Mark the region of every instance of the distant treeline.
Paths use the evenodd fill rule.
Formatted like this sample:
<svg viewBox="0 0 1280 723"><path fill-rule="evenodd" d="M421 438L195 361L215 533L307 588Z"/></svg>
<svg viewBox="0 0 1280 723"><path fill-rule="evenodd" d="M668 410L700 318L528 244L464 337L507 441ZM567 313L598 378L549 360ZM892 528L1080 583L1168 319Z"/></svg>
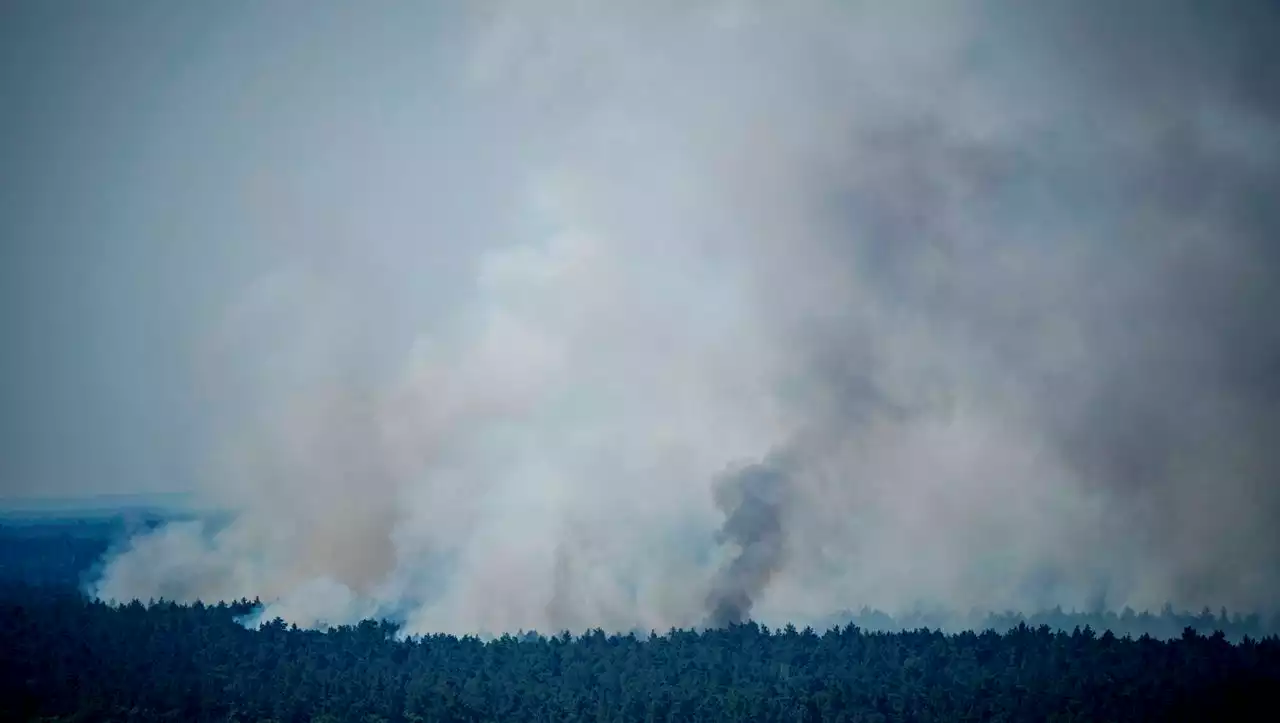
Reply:
<svg viewBox="0 0 1280 723"><path fill-rule="evenodd" d="M192 516L143 508L79 517L0 515L0 583L62 587L78 587L93 575L113 546L125 544L130 536L174 521L196 519ZM222 523L223 517L214 517L209 522Z"/></svg>
<svg viewBox="0 0 1280 723"><path fill-rule="evenodd" d="M1007 632L945 634L932 630L877 634L850 624L820 633L788 626L776 631L751 623L702 632L673 630L650 637L607 635L597 630L577 636L506 635L490 641L445 635L403 638L393 623L371 621L321 632L297 629L276 619L252 631L238 622L254 604L107 606L65 590L10 587L0 603L0 720L89 721L403 722L438 721L680 721L1068 721L1275 720L1280 670L1280 639L1273 637L1230 644L1221 633L1205 637L1188 628L1174 640L1134 639L1083 629L1068 633L1023 624Z"/></svg>
<svg viewBox="0 0 1280 723"><path fill-rule="evenodd" d="M1060 608L1029 614L1015 612L993 613L973 612L967 615L929 614L921 613L893 616L880 611L864 608L857 612L847 612L835 615L821 622L823 627L851 622L866 630L891 632L904 630L929 629L957 632L964 630L985 630L1006 631L1024 623L1030 627L1048 626L1051 630L1071 632L1075 629L1089 627L1098 632L1109 630L1119 636L1138 638L1145 635L1160 639L1178 638L1187 627L1205 636L1221 631L1229 641L1238 642L1247 636L1256 639L1271 635L1280 635L1280 613L1265 617L1257 613L1230 613L1223 607L1216 613L1206 607L1198 614L1186 611L1175 611L1171 605L1165 605L1159 613L1139 612L1126 608L1119 612L1111 611L1081 612L1064 610Z"/></svg>
<svg viewBox="0 0 1280 723"><path fill-rule="evenodd" d="M1048 626L1051 630L1068 632L1085 627L1136 638L1146 635L1161 639L1178 638L1186 627L1206 636L1221 630L1229 641L1237 642L1248 636L1256 639L1269 635L1280 635L1280 613L1266 615L1205 609L1199 612L1177 611L1167 604L1160 612L1112 611L1079 612L1055 609L1033 613L973 611L967 614L924 612L894 615L866 608L856 611L843 611L811 623L820 630L852 622L864 630L890 632L927 628L948 632L993 630L1005 631L1024 623L1031 627ZM152 514L119 515L88 518L10 520L0 524L0 595L5 595L4 586L36 586L81 589L92 577L113 545L124 543L130 533L155 527L171 519Z"/></svg>
<svg viewBox="0 0 1280 723"><path fill-rule="evenodd" d="M0 525L0 584L15 584L42 586L77 587L99 564L114 542L122 541L130 526L123 520L118 518L101 519L42 520L36 521L10 521Z"/></svg>

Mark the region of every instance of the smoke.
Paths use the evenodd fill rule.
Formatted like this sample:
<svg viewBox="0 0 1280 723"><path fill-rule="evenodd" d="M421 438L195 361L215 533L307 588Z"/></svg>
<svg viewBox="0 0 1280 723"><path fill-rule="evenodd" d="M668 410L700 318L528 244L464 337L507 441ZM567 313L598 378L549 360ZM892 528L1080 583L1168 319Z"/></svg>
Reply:
<svg viewBox="0 0 1280 723"><path fill-rule="evenodd" d="M1276 13L1262 4L1140 3L559 3L485 3L483 10L404 25L441 36L438 45L367 20L343 23L342 47L364 49L308 72L331 48L305 27L274 44L232 46L258 61L265 78L237 102L281 139L269 164L244 163L286 201L251 206L249 234L274 252L209 328L196 376L213 432L202 487L213 502L238 514L225 528L175 524L139 538L107 564L93 591L105 599L262 597L274 614L304 626L390 614L410 632L653 628L744 620L819 620L840 609L1034 610L1051 606L1271 608L1279 595L1280 345L1276 188L1280 188L1280 99ZM726 475L730 462L783 451Z"/></svg>
<svg viewBox="0 0 1280 723"><path fill-rule="evenodd" d="M782 507L785 499L787 479L781 460L771 459L759 464L753 464L722 478L713 490L717 506L726 516L724 525L717 537L719 544L732 544L729 561L716 573L707 603L710 624L719 627L743 622L749 619L754 599L764 591L773 573L783 565L785 558L785 532L782 527Z"/></svg>

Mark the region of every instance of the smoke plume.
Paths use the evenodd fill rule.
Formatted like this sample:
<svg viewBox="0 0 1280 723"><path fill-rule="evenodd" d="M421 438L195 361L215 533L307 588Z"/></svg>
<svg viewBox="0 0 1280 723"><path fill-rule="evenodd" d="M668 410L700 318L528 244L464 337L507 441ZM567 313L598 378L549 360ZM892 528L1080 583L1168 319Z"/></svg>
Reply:
<svg viewBox="0 0 1280 723"><path fill-rule="evenodd" d="M93 591L104 599L261 597L268 614L307 626L388 614L412 632L655 628L756 620L819 620L839 609L1031 610L1062 607L1271 609L1280 597L1280 323L1280 97L1276 8L1261 2L814 2L485 3L392 19L342 13L236 18L191 51L189 87L201 89L155 105L178 120L192 102L226 122L202 122L205 182L220 204L200 218L242 253L193 354L207 454L193 468L206 498L236 515L228 525L175 524L138 538L108 562Z"/></svg>
<svg viewBox="0 0 1280 723"><path fill-rule="evenodd" d="M706 605L710 624L719 627L749 619L754 599L764 591L773 573L785 562L785 532L782 527L782 506L786 495L787 473L778 459L771 459L759 464L752 464L721 479L713 489L717 507L727 516L716 542L730 545L730 558L714 577Z"/></svg>

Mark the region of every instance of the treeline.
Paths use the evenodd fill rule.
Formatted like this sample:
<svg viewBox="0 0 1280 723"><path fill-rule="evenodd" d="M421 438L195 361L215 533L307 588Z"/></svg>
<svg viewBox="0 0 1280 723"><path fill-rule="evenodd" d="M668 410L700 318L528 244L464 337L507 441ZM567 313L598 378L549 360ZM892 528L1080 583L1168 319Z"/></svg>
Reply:
<svg viewBox="0 0 1280 723"><path fill-rule="evenodd" d="M113 538L121 534L123 526L114 521L77 521L0 525L0 584L20 583L30 585L74 587L95 567L106 553Z"/></svg>
<svg viewBox="0 0 1280 723"><path fill-rule="evenodd" d="M38 518L34 519L8 518L0 526L0 585L15 584L55 587L78 587L92 577L114 545L123 543L132 534L156 527L174 518L163 518L155 514L142 512L135 515L107 515L91 518Z"/></svg>
<svg viewBox="0 0 1280 723"><path fill-rule="evenodd" d="M924 628L955 632L966 630L1008 630L1023 624L1035 628L1046 626L1055 631L1068 631L1088 627L1100 632L1109 630L1118 636L1141 637L1145 635L1159 639L1178 638L1187 627L1206 637L1221 631L1229 642L1239 642L1248 637L1256 639L1280 634L1280 614L1265 617L1256 613L1245 615L1229 612L1223 607L1216 613L1206 606L1197 614L1184 611L1175 611L1171 605L1167 605L1158 613L1131 610L1086 612L1064 611L1061 607L1030 614L1009 611L1002 613L982 613L975 611L967 615L956 615L943 613L920 613L892 616L880 611L864 608L857 612L846 612L832 616L822 622L823 628L852 622L865 630L891 632Z"/></svg>
<svg viewBox="0 0 1280 723"><path fill-rule="evenodd" d="M249 722L376 721L1062 721L1275 720L1280 668L1280 638L1247 638L1234 646L1220 633L1204 637L1189 628L1174 640L1121 637L1084 628L1067 633L1022 624L1005 633L869 632L851 624L821 633L789 627L774 631L754 623L703 632L673 630L660 635L504 636L490 641L444 635L402 638L393 623L371 621L321 632L296 629L277 620L250 631L237 621L253 609L252 603L186 606L169 603L112 607L65 591L10 589L0 600L0 686L0 720L243 721Z"/></svg>
<svg viewBox="0 0 1280 723"><path fill-rule="evenodd" d="M867 608L856 611L843 611L811 623L820 630L852 623L867 631L892 632L924 628L954 632L966 630L1007 630L1024 623L1031 627L1046 625L1055 632L1087 627L1136 638L1146 635L1161 639L1177 638L1188 627L1205 636L1220 631L1232 642L1280 634L1280 611L1269 615L1230 613L1223 608L1215 612L1206 607L1198 613L1176 611L1168 604L1158 613L1131 610L1083 612L1054 609L1033 613L973 611L965 615L948 612L919 612L894 615ZM130 519L120 516L85 519L54 519L12 520L0 525L0 596L5 586L35 586L79 589L92 580L113 545L123 543L130 533L162 524L170 520L153 515Z"/></svg>

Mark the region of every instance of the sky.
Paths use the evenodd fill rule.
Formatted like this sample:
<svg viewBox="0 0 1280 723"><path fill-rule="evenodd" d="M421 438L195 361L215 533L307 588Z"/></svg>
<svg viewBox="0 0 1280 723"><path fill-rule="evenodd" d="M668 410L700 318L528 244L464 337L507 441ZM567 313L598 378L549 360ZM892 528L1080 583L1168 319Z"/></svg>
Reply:
<svg viewBox="0 0 1280 723"><path fill-rule="evenodd" d="M1280 590L1280 324L1275 324L1280 218L1280 13L1267 2L761 2L193 3L45 3L9 2L0 35L0 415L0 499L177 493L238 515L224 528L186 521L136 539L108 560L93 592L107 599L256 597L299 625L391 614L418 631L657 627L745 617L816 619L842 608L1196 607L1273 608Z"/></svg>

